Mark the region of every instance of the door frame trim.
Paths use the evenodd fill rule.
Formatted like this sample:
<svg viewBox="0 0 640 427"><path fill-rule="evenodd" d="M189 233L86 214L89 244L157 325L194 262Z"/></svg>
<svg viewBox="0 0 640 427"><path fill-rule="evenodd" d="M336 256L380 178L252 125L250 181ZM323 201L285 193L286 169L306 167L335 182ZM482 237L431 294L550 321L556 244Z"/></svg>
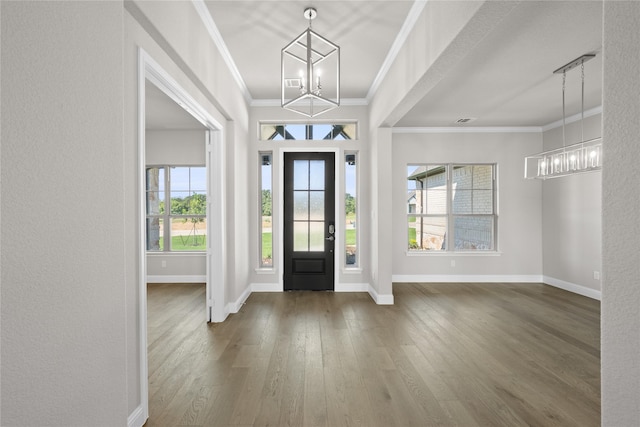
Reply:
<svg viewBox="0 0 640 427"><path fill-rule="evenodd" d="M334 194L335 200L335 212L336 224L334 258L334 293L339 281L338 254L342 252L336 248L342 248L342 238L343 226L342 221L338 221L339 201L342 178L341 170L338 165L341 164L339 161L341 149L337 147L280 147L278 150L278 157L279 163L278 172L278 189L280 196L279 208L280 212L278 221L279 225L278 259L279 271L278 283L280 291L284 291L284 156L286 152L303 153L317 152L328 153L335 153L334 166L335 188Z"/></svg>
<svg viewBox="0 0 640 427"><path fill-rule="evenodd" d="M137 155L137 183L138 269L137 273L138 287L138 307L139 381L141 418L145 420L149 418L147 332L147 274L145 229L146 225L145 177L146 165L146 124L145 85L148 80L180 105L206 128L209 135L206 142L207 158L211 149L214 155L214 164L207 163L207 174L208 178L207 195L224 202L225 198L224 185L224 141L222 125L205 109L157 62L142 47L138 47L137 82ZM220 303L213 306L210 312L213 321L222 321L226 315L224 311L225 292L224 288L225 278L224 261L222 257L226 245L224 229L224 214L223 203L216 203L215 212L207 211L209 240L216 234L219 245L207 251L207 258L217 259L215 267L207 264L207 298L211 297ZM219 184L214 188L210 188L211 177Z"/></svg>

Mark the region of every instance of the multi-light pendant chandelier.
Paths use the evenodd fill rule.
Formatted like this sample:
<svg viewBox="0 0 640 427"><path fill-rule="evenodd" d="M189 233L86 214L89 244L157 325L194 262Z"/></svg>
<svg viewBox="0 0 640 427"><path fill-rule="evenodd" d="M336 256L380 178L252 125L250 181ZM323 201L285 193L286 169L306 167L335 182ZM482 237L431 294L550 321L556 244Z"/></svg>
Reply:
<svg viewBox="0 0 640 427"><path fill-rule="evenodd" d="M313 8L306 8L303 15L309 22L308 29L281 50L281 104L283 108L311 117L324 113L340 105L340 47L315 32L311 28L312 20L316 18L318 12Z"/></svg>
<svg viewBox="0 0 640 427"><path fill-rule="evenodd" d="M571 175L579 173L601 170L602 166L602 141L600 137L584 141L584 90L585 84L584 63L596 56L592 54L586 54L555 70L553 74L562 74L562 107L563 111L562 134L563 147L526 157L525 158L525 178L532 179L547 179ZM566 146L565 129L566 125L565 102L566 72L578 66L581 66L582 91L581 142Z"/></svg>

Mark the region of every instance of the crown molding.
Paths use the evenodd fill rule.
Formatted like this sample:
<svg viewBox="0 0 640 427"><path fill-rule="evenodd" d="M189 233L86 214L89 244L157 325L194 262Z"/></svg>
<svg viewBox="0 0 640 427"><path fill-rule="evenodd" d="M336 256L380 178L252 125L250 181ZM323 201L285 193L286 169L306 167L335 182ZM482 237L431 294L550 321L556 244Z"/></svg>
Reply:
<svg viewBox="0 0 640 427"><path fill-rule="evenodd" d="M398 127L392 128L392 134L429 134L440 133L542 133L542 127L529 126L531 127Z"/></svg>
<svg viewBox="0 0 640 427"><path fill-rule="evenodd" d="M395 39L390 49L369 90L366 96L367 102L370 102L377 91L379 87L392 65L410 33L415 25L425 6L428 0L415 0L401 29Z"/></svg>
<svg viewBox="0 0 640 427"><path fill-rule="evenodd" d="M584 112L584 119L598 114L601 114L603 110L602 105L601 105L585 111ZM550 123L541 127L542 131L545 132L562 126L563 124L563 119ZM567 124L579 121L582 119L582 112L568 117L564 120L565 124Z"/></svg>
<svg viewBox="0 0 640 427"><path fill-rule="evenodd" d="M212 40L219 51L223 59L227 65L233 77L240 89L248 105L254 102L245 83L214 21L204 0L191 0L197 12L204 24Z"/></svg>

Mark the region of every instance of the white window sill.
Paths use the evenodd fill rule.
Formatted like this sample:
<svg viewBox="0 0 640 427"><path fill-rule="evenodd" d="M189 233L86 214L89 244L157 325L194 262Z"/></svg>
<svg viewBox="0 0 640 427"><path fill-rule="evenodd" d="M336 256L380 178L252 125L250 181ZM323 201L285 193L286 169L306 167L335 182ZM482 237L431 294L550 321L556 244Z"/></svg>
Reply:
<svg viewBox="0 0 640 427"><path fill-rule="evenodd" d="M275 274L275 269L272 267L268 267L270 268L257 268L254 270L258 275L262 275Z"/></svg>
<svg viewBox="0 0 640 427"><path fill-rule="evenodd" d="M169 251L165 252L161 251L147 251L146 254L151 257L158 256L156 257L177 256L181 256L185 255L194 256L206 256L207 251Z"/></svg>
<svg viewBox="0 0 640 427"><path fill-rule="evenodd" d="M342 274L349 275L351 274L352 275L362 274L363 270L363 269L359 267L355 267L353 268L343 268L342 270Z"/></svg>
<svg viewBox="0 0 640 427"><path fill-rule="evenodd" d="M457 252L435 251L406 251L406 256L411 257L433 256L440 257L444 256L447 257L456 256L454 257L465 256L469 256L473 257L482 256L501 256L503 252L497 251L463 251Z"/></svg>

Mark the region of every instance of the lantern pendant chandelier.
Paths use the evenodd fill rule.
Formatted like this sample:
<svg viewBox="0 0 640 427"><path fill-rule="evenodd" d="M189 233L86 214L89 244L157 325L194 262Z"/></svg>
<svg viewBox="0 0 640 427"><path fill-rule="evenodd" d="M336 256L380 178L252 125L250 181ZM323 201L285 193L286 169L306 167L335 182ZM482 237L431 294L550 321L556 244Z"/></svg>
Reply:
<svg viewBox="0 0 640 427"><path fill-rule="evenodd" d="M563 116L562 127L562 148L542 152L525 158L525 179L546 179L566 176L581 173L602 170L602 141L601 137L584 141L584 90L585 84L584 63L596 56L592 54L586 54L574 60L554 71L554 74L562 74L562 112ZM565 98L566 72L578 66L581 66L582 93L581 136L581 142L566 146L565 135L566 118L565 109Z"/></svg>
<svg viewBox="0 0 640 427"><path fill-rule="evenodd" d="M313 117L333 109L340 105L340 47L313 31L311 27L312 20L316 18L318 12L313 8L306 8L303 15L309 22L309 26L303 33L281 50L281 107L302 114L308 117Z"/></svg>

